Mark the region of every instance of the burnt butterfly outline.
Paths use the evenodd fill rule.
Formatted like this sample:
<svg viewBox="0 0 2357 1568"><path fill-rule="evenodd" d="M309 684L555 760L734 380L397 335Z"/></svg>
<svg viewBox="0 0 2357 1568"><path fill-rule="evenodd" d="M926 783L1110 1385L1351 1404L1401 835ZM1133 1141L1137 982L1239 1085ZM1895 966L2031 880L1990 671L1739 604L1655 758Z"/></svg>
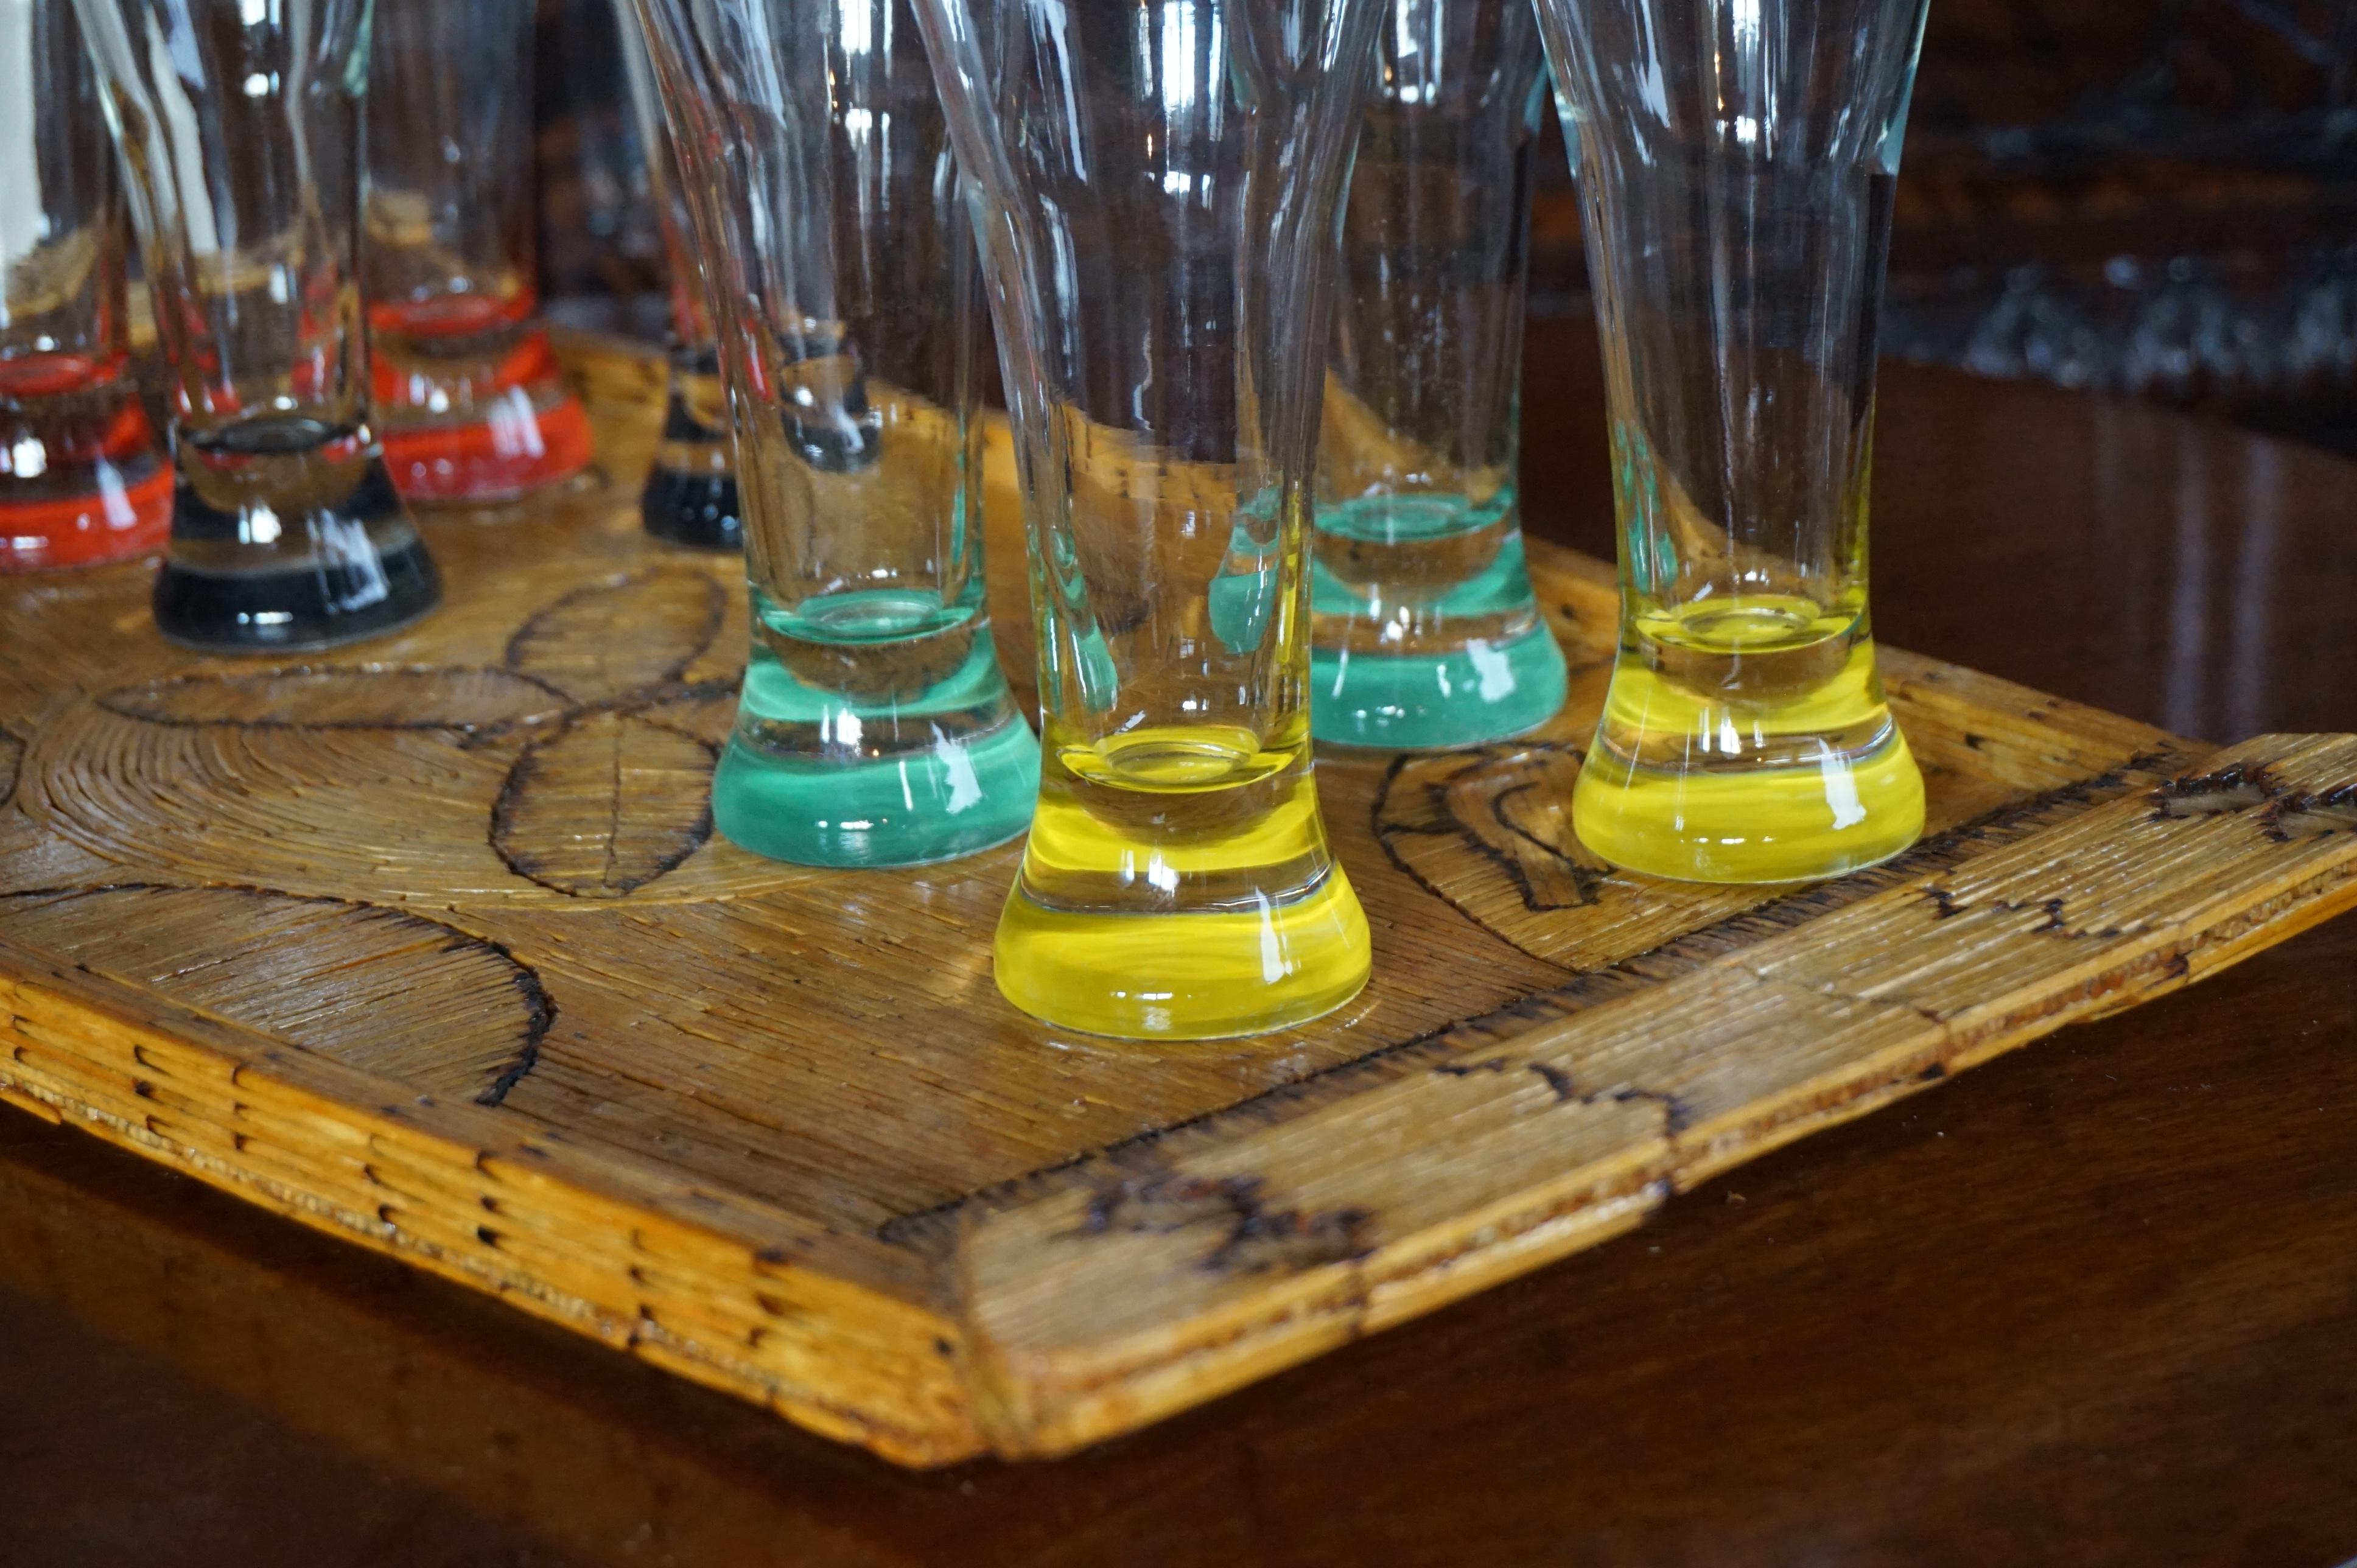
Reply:
<svg viewBox="0 0 2357 1568"><path fill-rule="evenodd" d="M712 645L724 621L728 596L716 579L694 569L658 566L576 587L539 609L508 641L500 666L297 665L263 671L170 676L105 693L96 700L102 710L136 721L171 725L310 730L430 730L454 733L471 748L529 734L494 799L487 829L490 846L515 875L575 897L621 897L660 878L688 859L711 838L710 783L741 677L688 681L685 673ZM640 787L675 775L677 786Z"/></svg>

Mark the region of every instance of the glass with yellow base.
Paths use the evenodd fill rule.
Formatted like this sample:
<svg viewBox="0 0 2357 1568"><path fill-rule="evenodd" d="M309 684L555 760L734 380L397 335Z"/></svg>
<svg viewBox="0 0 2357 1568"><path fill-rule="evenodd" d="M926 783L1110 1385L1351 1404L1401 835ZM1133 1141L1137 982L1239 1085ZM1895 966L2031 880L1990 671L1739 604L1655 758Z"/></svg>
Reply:
<svg viewBox="0 0 2357 1568"><path fill-rule="evenodd" d="M1574 827L1584 845L1620 868L1672 878L1763 884L1832 876L1889 858L1914 843L1924 825L1923 780L1887 704L1876 665L1867 589L1867 502L1872 462L1875 326L1889 235L1890 203L1926 0L1539 0L1539 13L1586 205L1586 239L1607 369L1621 589L1620 647L1603 715L1574 792Z"/></svg>
<svg viewBox="0 0 2357 1568"><path fill-rule="evenodd" d="M1059 0L917 0L985 258L1027 514L1039 655L1043 757L1037 819L996 938L996 980L1014 1004L1057 1026L1127 1037L1200 1040L1284 1028L1325 1014L1356 995L1370 971L1369 929L1318 814L1309 734L1309 526L1339 207L1373 46L1372 0L1170 0L1150 7L1071 6Z"/></svg>

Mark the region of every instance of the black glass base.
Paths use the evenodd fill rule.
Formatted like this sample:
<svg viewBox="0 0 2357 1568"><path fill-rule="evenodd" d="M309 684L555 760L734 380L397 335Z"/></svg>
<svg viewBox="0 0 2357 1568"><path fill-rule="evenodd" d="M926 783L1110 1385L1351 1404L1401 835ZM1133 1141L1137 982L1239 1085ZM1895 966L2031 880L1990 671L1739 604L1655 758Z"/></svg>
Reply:
<svg viewBox="0 0 2357 1568"><path fill-rule="evenodd" d="M705 550L730 551L743 548L743 529L739 490L728 461L729 433L725 425L706 423L695 411L698 400L708 410L718 406L717 360L674 349L662 432L641 498L641 518L648 535L672 543Z"/></svg>
<svg viewBox="0 0 2357 1568"><path fill-rule="evenodd" d="M740 549L744 541L737 483L731 474L685 473L659 466L651 471L641 495L641 515L645 530L653 538L685 546L718 551Z"/></svg>
<svg viewBox="0 0 2357 1568"><path fill-rule="evenodd" d="M212 652L267 652L319 650L383 634L418 619L438 604L442 591L436 568L373 448L361 447L329 464L308 453L307 466L270 477L295 482L253 488L249 494L274 493L277 506L252 500L219 483L219 466L200 476L229 507L209 500L189 474L190 454L184 446L169 553L154 587L153 607L159 631L171 641Z"/></svg>
<svg viewBox="0 0 2357 1568"><path fill-rule="evenodd" d="M422 541L413 537L407 543L361 563L313 564L263 575L217 575L167 561L156 580L152 604L158 628L168 640L206 651L295 651L324 649L383 634L419 619L440 602L439 575Z"/></svg>

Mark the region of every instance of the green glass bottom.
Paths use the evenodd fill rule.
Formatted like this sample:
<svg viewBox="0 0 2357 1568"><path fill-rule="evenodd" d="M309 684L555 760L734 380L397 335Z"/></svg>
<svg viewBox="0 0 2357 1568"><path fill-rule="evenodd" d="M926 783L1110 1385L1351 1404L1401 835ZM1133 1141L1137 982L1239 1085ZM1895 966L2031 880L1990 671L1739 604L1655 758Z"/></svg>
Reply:
<svg viewBox="0 0 2357 1568"><path fill-rule="evenodd" d="M1383 655L1312 650L1313 734L1320 740L1374 747L1422 749L1475 746L1520 735L1544 722L1561 709L1566 694L1566 666L1560 648L1543 622L1520 637L1497 645L1475 639L1456 649L1435 654Z"/></svg>
<svg viewBox="0 0 2357 1568"><path fill-rule="evenodd" d="M730 843L769 858L817 866L873 868L920 865L974 853L1017 838L1030 823L1039 789L1039 746L1005 685L986 627L980 627L955 671L912 698L856 701L797 680L757 634L734 732L717 767L713 789L714 825Z"/></svg>
<svg viewBox="0 0 2357 1568"><path fill-rule="evenodd" d="M1536 605L1529 579L1512 488L1479 499L1444 492L1375 496L1320 508L1317 517L1312 576L1312 728L1318 740L1372 747L1426 749L1471 746L1518 736L1552 717L1566 700L1566 662Z"/></svg>

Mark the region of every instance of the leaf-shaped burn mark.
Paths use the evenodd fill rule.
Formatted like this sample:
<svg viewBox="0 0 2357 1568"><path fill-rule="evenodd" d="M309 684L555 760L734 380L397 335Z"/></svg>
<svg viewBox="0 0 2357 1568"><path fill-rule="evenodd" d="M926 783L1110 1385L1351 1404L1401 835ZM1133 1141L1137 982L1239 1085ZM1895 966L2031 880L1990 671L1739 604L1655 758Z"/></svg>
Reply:
<svg viewBox="0 0 2357 1568"><path fill-rule="evenodd" d="M546 722L561 716L570 705L557 690L527 675L495 668L399 666L296 667L265 671L166 677L107 692L96 698L98 707L124 718L179 727L230 726L254 728L443 730L475 735Z"/></svg>
<svg viewBox="0 0 2357 1568"><path fill-rule="evenodd" d="M515 873L558 892L587 897L620 897L661 877L691 856L712 834L710 788L717 747L694 736L632 714L604 711L583 714L560 732L533 741L513 764L493 809L490 836L493 848Z"/></svg>
<svg viewBox="0 0 2357 1568"><path fill-rule="evenodd" d="M1261 1178L1250 1176L1214 1177L1171 1175L1127 1179L1103 1187L1092 1194L1078 1235L1098 1235L1112 1231L1166 1233L1205 1223L1222 1225L1226 1233L1200 1266L1218 1273L1291 1272L1362 1256L1372 1249L1373 1216L1356 1206L1310 1211L1270 1209L1263 1200Z"/></svg>
<svg viewBox="0 0 2357 1568"><path fill-rule="evenodd" d="M2264 818L2268 836L2282 843L2341 832L2357 832L2357 781L2319 794L2299 791L2277 798L2269 807Z"/></svg>
<svg viewBox="0 0 2357 1568"><path fill-rule="evenodd" d="M712 577L694 568L656 567L575 589L537 612L510 640L505 661L511 670L544 683L585 704L608 703L676 680L716 638L726 608L726 595Z"/></svg>
<svg viewBox="0 0 2357 1568"><path fill-rule="evenodd" d="M2166 780L2154 789L2155 820L2172 820L2242 811L2264 804L2282 791L2282 786L2259 765L2237 761L2213 772Z"/></svg>
<svg viewBox="0 0 2357 1568"><path fill-rule="evenodd" d="M1527 909L1544 912L1595 904L1609 869L1580 845L1571 826L1570 800L1581 757L1571 747L1540 745L1486 748L1482 751L1402 757L1391 768L1376 803L1374 830L1394 861L1443 897L1449 897L1445 878L1418 868L1436 841L1454 841L1475 850L1506 875Z"/></svg>
<svg viewBox="0 0 2357 1568"><path fill-rule="evenodd" d="M425 1092L497 1104L531 1069L556 1012L535 972L501 946L419 916L339 899L297 897L238 887L175 887L132 884L91 889L0 896L0 914L11 936L70 962L254 1026L299 1047Z"/></svg>

